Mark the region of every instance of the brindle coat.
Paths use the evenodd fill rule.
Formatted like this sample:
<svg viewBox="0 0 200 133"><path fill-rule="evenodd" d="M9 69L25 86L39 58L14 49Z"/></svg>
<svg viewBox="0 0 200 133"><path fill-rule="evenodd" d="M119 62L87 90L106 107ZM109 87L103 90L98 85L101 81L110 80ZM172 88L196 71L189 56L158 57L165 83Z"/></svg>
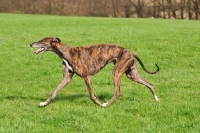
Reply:
<svg viewBox="0 0 200 133"><path fill-rule="evenodd" d="M152 93L157 102L159 99L156 94L152 84L142 79L139 75L136 68L135 57L142 67L144 71L150 74L156 74L159 70L159 68L156 64L157 70L154 72L149 72L144 66L142 62L138 56L132 53L128 50L122 47L116 45L108 44L100 44L89 46L85 46L73 47L63 44L59 38L46 37L41 40L37 42L35 42L29 45L34 48L40 48L34 53L37 54L41 53L45 51L51 51L56 53L63 61L63 79L56 89L54 90L46 101L40 103L40 106L44 106L48 104L66 84L70 82L72 78L74 73L78 75L83 78L85 82L90 95L91 100L95 103L103 107L110 105L114 101L120 96L120 80L123 74L126 73L127 77L133 81L137 82L144 85L148 87ZM115 93L111 100L105 103L101 104L96 98L93 92L90 80L92 75L96 74L98 72L109 63L111 63L112 61L115 65L113 70L112 75L113 80L115 89Z"/></svg>

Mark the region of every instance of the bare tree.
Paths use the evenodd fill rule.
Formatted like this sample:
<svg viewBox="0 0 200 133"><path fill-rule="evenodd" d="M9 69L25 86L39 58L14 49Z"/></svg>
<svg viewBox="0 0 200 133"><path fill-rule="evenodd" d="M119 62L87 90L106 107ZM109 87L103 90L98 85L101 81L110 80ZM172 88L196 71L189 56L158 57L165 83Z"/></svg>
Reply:
<svg viewBox="0 0 200 133"><path fill-rule="evenodd" d="M128 18L131 16L131 8L132 4L131 0L124 0L123 5L124 5L124 9L125 17Z"/></svg>
<svg viewBox="0 0 200 133"><path fill-rule="evenodd" d="M153 0L153 5L154 13L153 17L154 15L154 18L157 18L157 0Z"/></svg>
<svg viewBox="0 0 200 133"><path fill-rule="evenodd" d="M192 17L192 2L189 0L187 2L188 15L188 19L191 19Z"/></svg>
<svg viewBox="0 0 200 133"><path fill-rule="evenodd" d="M89 0L88 3L88 14L91 15L92 13L92 1L94 0Z"/></svg>
<svg viewBox="0 0 200 133"><path fill-rule="evenodd" d="M64 9L63 10L65 11L63 11L65 15L73 15L70 13L74 11L73 5L75 5L74 0L64 0Z"/></svg>
<svg viewBox="0 0 200 133"><path fill-rule="evenodd" d="M185 5L186 1L187 0L180 0L180 7L181 15L181 19L185 18L184 17L184 13L185 7L186 3Z"/></svg>
<svg viewBox="0 0 200 133"><path fill-rule="evenodd" d="M155 2L153 3L154 9L154 16L155 18L159 18L162 11L162 2L159 0L152 0Z"/></svg>
<svg viewBox="0 0 200 133"><path fill-rule="evenodd" d="M139 18L143 18L145 5L146 5L147 1L143 0L133 0L135 1L132 0L134 8L135 8L137 15ZM147 12L149 11L148 9Z"/></svg>
<svg viewBox="0 0 200 133"><path fill-rule="evenodd" d="M59 11L60 16L61 15L65 15L65 0L60 0L59 2L59 6L57 7Z"/></svg>
<svg viewBox="0 0 200 133"><path fill-rule="evenodd" d="M115 17L118 17L118 11L119 13L118 6L118 0L112 0L113 16Z"/></svg>
<svg viewBox="0 0 200 133"><path fill-rule="evenodd" d="M80 16L82 12L82 8L83 2L82 0L78 0L77 3L78 1L76 11L75 10L75 15Z"/></svg>
<svg viewBox="0 0 200 133"><path fill-rule="evenodd" d="M176 0L173 0L172 13L173 18L177 19L176 18L176 14L177 4Z"/></svg>
<svg viewBox="0 0 200 133"><path fill-rule="evenodd" d="M83 4L82 2L83 9L82 7L82 12L84 9L85 13L86 14L90 16L101 16L105 17L108 16L107 10L109 9L108 6L109 1L105 0L94 0L96 1L92 0L84 0Z"/></svg>
<svg viewBox="0 0 200 133"><path fill-rule="evenodd" d="M170 17L171 19L171 13L173 16L173 18L176 18L175 9L176 5L176 1L174 0L167 0L166 3L167 11L166 11L169 19Z"/></svg>
<svg viewBox="0 0 200 133"><path fill-rule="evenodd" d="M164 17L163 15L163 17L166 18L165 13L165 4L164 0L161 0L162 9Z"/></svg>
<svg viewBox="0 0 200 133"><path fill-rule="evenodd" d="M100 7L102 10L101 16L107 16L107 6L109 1L105 0L102 0L100 1L101 7Z"/></svg>
<svg viewBox="0 0 200 133"><path fill-rule="evenodd" d="M47 4L48 4L46 9L48 14L52 14L53 1L54 0L48 0Z"/></svg>
<svg viewBox="0 0 200 133"><path fill-rule="evenodd" d="M199 0L192 0L194 6L195 18L197 20L198 20L199 12L199 2L200 4Z"/></svg>
<svg viewBox="0 0 200 133"><path fill-rule="evenodd" d="M10 10L7 8L11 6L11 2L9 1L4 0L0 1L0 12L8 12ZM5 5L6 5L6 6L5 7Z"/></svg>

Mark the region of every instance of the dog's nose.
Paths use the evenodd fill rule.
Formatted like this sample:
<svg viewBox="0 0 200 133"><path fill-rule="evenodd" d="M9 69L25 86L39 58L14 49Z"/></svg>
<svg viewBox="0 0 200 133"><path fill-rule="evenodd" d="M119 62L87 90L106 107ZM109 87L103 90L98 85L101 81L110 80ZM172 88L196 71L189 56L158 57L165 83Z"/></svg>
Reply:
<svg viewBox="0 0 200 133"><path fill-rule="evenodd" d="M30 44L30 47L32 47L32 44Z"/></svg>

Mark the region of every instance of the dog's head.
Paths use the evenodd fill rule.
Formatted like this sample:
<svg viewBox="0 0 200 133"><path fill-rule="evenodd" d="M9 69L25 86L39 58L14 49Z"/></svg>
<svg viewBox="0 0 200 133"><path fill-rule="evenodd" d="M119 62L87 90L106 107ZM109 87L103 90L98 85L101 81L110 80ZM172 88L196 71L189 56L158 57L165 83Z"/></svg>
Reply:
<svg viewBox="0 0 200 133"><path fill-rule="evenodd" d="M58 38L50 37L46 37L40 40L41 41L31 43L30 46L33 48L40 48L33 53L38 54L43 52L46 51L53 51L53 47L55 47L57 43L59 43L62 41Z"/></svg>

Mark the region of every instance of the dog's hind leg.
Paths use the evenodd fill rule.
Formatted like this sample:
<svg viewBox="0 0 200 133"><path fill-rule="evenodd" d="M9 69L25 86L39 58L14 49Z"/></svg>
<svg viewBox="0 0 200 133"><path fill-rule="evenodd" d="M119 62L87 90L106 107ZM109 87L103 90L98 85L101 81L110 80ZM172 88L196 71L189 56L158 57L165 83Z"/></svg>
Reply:
<svg viewBox="0 0 200 133"><path fill-rule="evenodd" d="M102 106L101 105L101 104L97 99L94 94L92 90L90 78L90 76L86 76L88 77L84 77L84 80L86 84L90 97L92 101L98 105Z"/></svg>
<svg viewBox="0 0 200 133"><path fill-rule="evenodd" d="M152 84L146 81L140 77L137 71L135 61L134 64L130 67L131 68L127 70L126 73L127 77L133 81L137 82L138 83L142 84L148 87L152 93L154 97L156 100L156 101L160 102L160 100L156 94L154 88Z"/></svg>
<svg viewBox="0 0 200 133"><path fill-rule="evenodd" d="M64 75L63 73L63 78L61 82L55 90L51 93L49 97L45 102L41 102L39 105L40 107L45 106L53 99L54 99L57 94L64 86L70 82L74 73L70 71L69 70L66 66L63 66L63 71Z"/></svg>

